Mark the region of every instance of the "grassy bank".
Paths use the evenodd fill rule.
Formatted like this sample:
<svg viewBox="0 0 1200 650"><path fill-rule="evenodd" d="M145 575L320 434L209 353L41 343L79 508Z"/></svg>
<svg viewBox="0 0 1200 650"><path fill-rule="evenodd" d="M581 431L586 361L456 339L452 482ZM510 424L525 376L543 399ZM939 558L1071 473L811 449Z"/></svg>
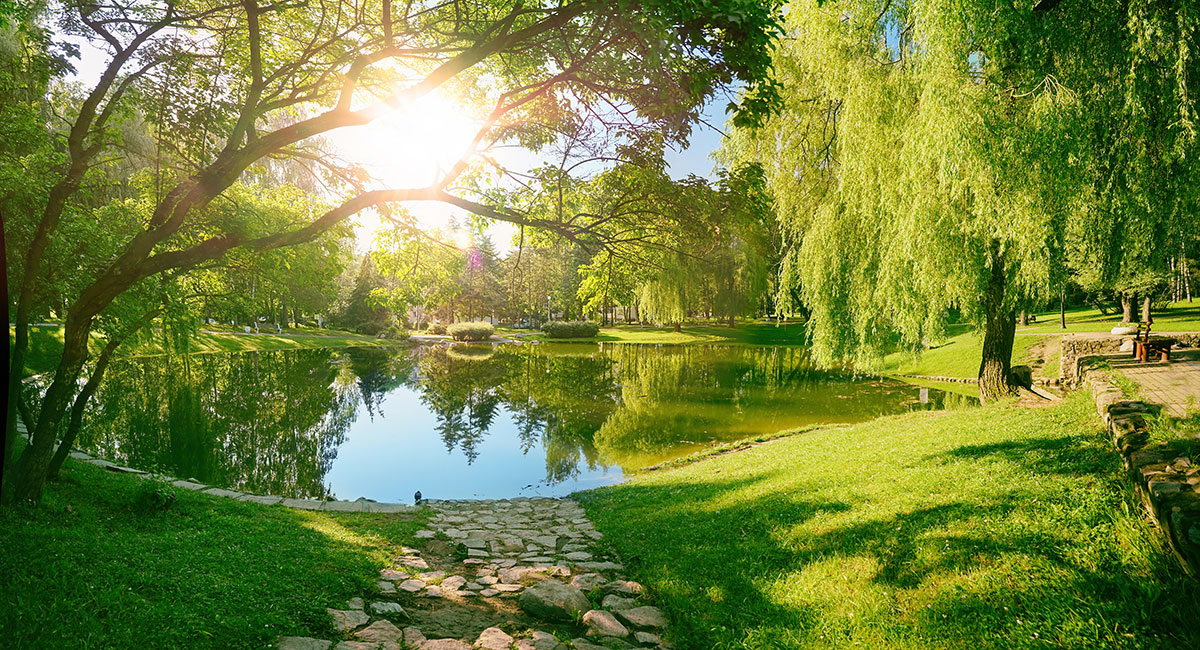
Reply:
<svg viewBox="0 0 1200 650"><path fill-rule="evenodd" d="M280 635L333 635L326 606L342 607L348 598L370 594L379 569L388 565L422 522L415 515L379 515L306 512L244 503L178 489L176 504L161 512L138 505L144 481L73 461L66 466L64 478L50 485L39 508L0 511L0 575L4 575L0 636L7 648L64 647L109 648L266 648Z"/></svg>
<svg viewBox="0 0 1200 650"><path fill-rule="evenodd" d="M702 344L794 345L807 345L806 330L804 323L789 322L777 325L774 321L764 320L740 321L734 329L721 325L685 325L677 333L672 327L657 327L630 325L601 328L597 337L564 339L573 342L611 342L645 344L668 344L677 345ZM527 340L554 340L538 334L527 337Z"/></svg>
<svg viewBox="0 0 1200 650"><path fill-rule="evenodd" d="M938 413L920 412L833 430L816 430L681 467L645 474L626 484L581 494L586 509L639 581L648 586L673 617L681 648L1115 648L1200 647L1200 587L1182 577L1156 532L1140 515L1087 398L1079 393L1054 408L1021 409L1000 405Z"/></svg>
<svg viewBox="0 0 1200 650"><path fill-rule="evenodd" d="M250 334L227 332L199 332L191 342L191 351L199 353L233 352L375 345L394 345L395 341L351 333L322 330L312 334L279 335L266 333ZM36 374L53 370L58 363L63 343L63 329L59 327L31 327L29 349L25 365L27 374ZM140 356L162 354L164 349L158 336L137 342L130 342L118 349L116 357ZM104 347L104 338L94 334L90 345L96 355Z"/></svg>

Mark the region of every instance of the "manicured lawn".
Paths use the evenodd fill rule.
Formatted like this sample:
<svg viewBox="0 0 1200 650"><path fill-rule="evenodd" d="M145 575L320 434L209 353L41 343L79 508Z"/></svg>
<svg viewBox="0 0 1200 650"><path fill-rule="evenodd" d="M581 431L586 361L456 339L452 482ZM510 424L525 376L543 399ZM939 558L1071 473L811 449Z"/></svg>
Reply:
<svg viewBox="0 0 1200 650"><path fill-rule="evenodd" d="M232 352L373 345L396 345L395 341L357 334L327 330L313 330L314 336L281 336L265 333L256 335L238 334L231 332L198 333L191 342L193 353ZM30 344L25 366L27 374L36 374L53 370L57 365L62 348L63 332L62 327L30 327ZM138 343L128 343L117 350L116 356L141 356L163 354L163 349L159 340L155 338ZM90 346L97 355L104 344L103 338L94 334Z"/></svg>
<svg viewBox="0 0 1200 650"><path fill-rule="evenodd" d="M885 373L959 377L977 377L982 351L982 335L966 325L951 326L949 338L915 356L907 352L897 352L886 355L880 370ZM1014 337L1013 364L1028 364L1032 362L1031 352L1035 346L1046 341L1052 341L1054 336L1019 336ZM1057 376L1057 357L1045 361L1055 364L1053 376ZM1057 345L1052 345L1053 350L1057 351Z"/></svg>
<svg viewBox="0 0 1200 650"><path fill-rule="evenodd" d="M804 323L788 322L777 326L774 321L739 321L735 328L719 325L691 325L682 327L679 333L668 327L644 327L633 325L601 328L598 336L589 338L562 339L574 342L614 342L648 344L741 344L764 345L807 345L806 330ZM539 334L528 339L550 340Z"/></svg>
<svg viewBox="0 0 1200 650"><path fill-rule="evenodd" d="M607 540L674 619L677 647L714 649L855 648L1200 648L1200 584L1185 578L1137 506L1088 398L1079 392L1053 408L1017 408L1003 404L938 413L920 412L832 430L815 430L738 452L636 477L631 482L578 495Z"/></svg>
<svg viewBox="0 0 1200 650"><path fill-rule="evenodd" d="M371 593L380 568L387 566L422 523L424 516L317 513L262 506L180 490L175 505L164 511L146 510L137 504L143 481L80 463L68 462L62 480L49 485L40 507L0 511L0 573L4 582L0 594L0 638L5 648L267 648L281 635L334 635L325 607L344 607L346 599Z"/></svg>
<svg viewBox="0 0 1200 650"><path fill-rule="evenodd" d="M1096 309L1073 309L1066 312L1067 326L1065 330L1059 328L1059 315L1057 310L1044 313L1038 313L1036 322L1027 327L1018 327L1018 332L1040 333L1087 332L1108 332L1111 328L1120 324L1122 317L1120 312L1103 315ZM1172 303L1164 309L1153 310L1154 329L1161 331L1200 331L1200 298L1191 303L1184 301Z"/></svg>

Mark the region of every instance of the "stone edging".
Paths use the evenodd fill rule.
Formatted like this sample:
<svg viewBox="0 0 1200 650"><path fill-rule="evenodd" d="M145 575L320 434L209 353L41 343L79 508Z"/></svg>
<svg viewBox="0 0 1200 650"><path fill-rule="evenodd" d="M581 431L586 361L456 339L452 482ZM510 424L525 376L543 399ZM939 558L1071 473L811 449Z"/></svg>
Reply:
<svg viewBox="0 0 1200 650"><path fill-rule="evenodd" d="M69 456L74 459L104 468L115 473L123 473L145 478L164 481L178 488L196 491L211 495L258 503L264 505L280 505L286 507L305 510L341 512L393 513L416 511L419 507L405 504L381 503L362 498L354 501L303 499L286 498L272 495L258 495L206 485L195 481L179 479L122 466L75 450Z"/></svg>
<svg viewBox="0 0 1200 650"><path fill-rule="evenodd" d="M1156 407L1141 401L1125 400L1122 393L1105 374L1093 371L1084 376L1084 382L1089 385L1097 408L1122 459L1140 500L1163 533L1169 546L1187 574L1200 579L1200 469L1186 456L1174 456L1164 443L1148 445L1149 429L1145 416L1155 411Z"/></svg>

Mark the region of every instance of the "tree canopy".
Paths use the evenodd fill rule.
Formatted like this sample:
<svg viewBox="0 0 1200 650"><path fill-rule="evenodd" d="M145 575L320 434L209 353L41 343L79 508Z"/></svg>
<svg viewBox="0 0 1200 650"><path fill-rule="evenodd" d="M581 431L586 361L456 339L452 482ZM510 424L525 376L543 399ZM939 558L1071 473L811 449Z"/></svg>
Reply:
<svg viewBox="0 0 1200 650"><path fill-rule="evenodd" d="M1190 2L952 2L944 0L850 0L834 3L803 0L789 4L784 36L773 51L783 110L759 128L738 128L725 146L725 159L763 164L787 244L778 298L786 303L794 286L810 311L814 351L826 360L850 360L865 366L896 344L915 349L943 334L946 323L959 316L984 326L984 355L980 370L981 396L993 398L1007 393L1015 315L1057 293L1058 274L1068 262L1078 272L1099 265L1106 283L1162 265L1161 237L1196 220L1196 139L1197 9Z"/></svg>

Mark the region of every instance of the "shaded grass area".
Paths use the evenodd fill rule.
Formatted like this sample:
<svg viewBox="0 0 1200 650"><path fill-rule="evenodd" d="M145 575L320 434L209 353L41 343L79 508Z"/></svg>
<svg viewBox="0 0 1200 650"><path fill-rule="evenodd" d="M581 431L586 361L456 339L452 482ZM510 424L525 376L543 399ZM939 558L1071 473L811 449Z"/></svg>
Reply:
<svg viewBox="0 0 1200 650"><path fill-rule="evenodd" d="M640 475L628 483L576 495L638 580L647 586L673 618L678 648L1117 648L1200 647L1200 585L1183 577L1153 526L1142 518L1086 396L1078 394L1051 408L1019 409L1002 404L947 412L905 414L841 429L812 431L677 468Z"/></svg>
<svg viewBox="0 0 1200 650"><path fill-rule="evenodd" d="M149 482L69 460L62 479L49 485L40 507L0 510L0 572L2 576L0 634L5 648L64 647L109 648L266 648L280 635L335 636L325 607L344 607L346 599L371 593L380 568L388 565L424 521L424 516L320 513L268 507L176 489L177 503L161 512L139 506L139 496Z"/></svg>
<svg viewBox="0 0 1200 650"><path fill-rule="evenodd" d="M396 345L396 341L343 332L331 333L326 329L323 334L311 335L239 334L231 332L198 333L190 343L192 353L244 352L270 350L318 348L331 347ZM59 327L31 327L29 345L25 366L27 376L54 370L59 361L63 345L63 329ZM163 354L161 339L154 337L138 342L128 342L116 351L115 357L145 356ZM93 335L90 346L95 355L104 347L104 339L98 335Z"/></svg>

